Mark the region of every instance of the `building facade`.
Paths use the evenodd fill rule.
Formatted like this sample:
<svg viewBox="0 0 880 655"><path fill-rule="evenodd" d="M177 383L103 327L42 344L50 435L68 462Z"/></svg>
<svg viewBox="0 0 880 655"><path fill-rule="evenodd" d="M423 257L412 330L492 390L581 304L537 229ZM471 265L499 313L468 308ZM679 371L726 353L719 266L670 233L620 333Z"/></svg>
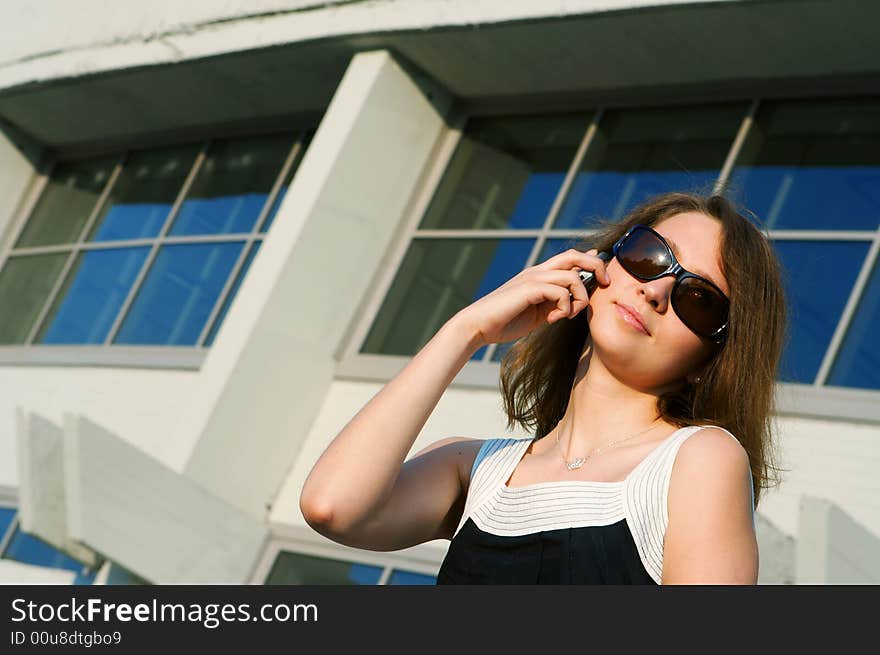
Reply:
<svg viewBox="0 0 880 655"><path fill-rule="evenodd" d="M421 0L194 2L162 8L139 2L30 3L14 0L1 9L4 38L0 44L0 516L0 581L11 582L127 583L431 584L449 543L439 540L392 553L345 548L316 534L299 514L299 491L315 460L355 413L396 374L450 316L522 270L572 245L599 218L621 218L637 201L666 190L722 191L752 211L783 263L791 327L777 382L777 428L784 483L765 492L758 510L762 584L880 582L880 357L874 324L880 317L880 62L874 31L880 7L868 1ZM440 400L411 451L447 436L529 436L506 430L498 393L499 360L511 344L497 344L477 351Z"/></svg>

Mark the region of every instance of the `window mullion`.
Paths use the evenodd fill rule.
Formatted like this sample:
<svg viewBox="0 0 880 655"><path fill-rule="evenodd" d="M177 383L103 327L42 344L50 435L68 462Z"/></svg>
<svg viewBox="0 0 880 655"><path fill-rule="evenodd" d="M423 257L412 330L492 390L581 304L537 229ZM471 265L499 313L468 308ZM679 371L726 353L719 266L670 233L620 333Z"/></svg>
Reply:
<svg viewBox="0 0 880 655"><path fill-rule="evenodd" d="M598 131L604 108L600 107L595 112L585 132L584 136L571 164L542 228L542 233L546 236L553 224L566 199L571 188L579 172L580 167L586 154ZM540 249L536 249L534 255L536 256ZM532 257L527 265L532 265Z"/></svg>
<svg viewBox="0 0 880 655"><path fill-rule="evenodd" d="M110 345L115 337L133 300L140 288L153 261L156 257L163 238L170 228L206 158L207 152L211 142L207 140L203 145L167 217L151 248L150 252L144 262L135 281L132 285L122 306L119 311L113 324L108 333L103 345Z"/></svg>
<svg viewBox="0 0 880 655"><path fill-rule="evenodd" d="M269 193L262 209L245 243L238 256L231 272L228 276L197 339L195 346L202 347L212 327L214 321L225 301L244 262L248 256L252 248L256 247L255 240L261 236L259 230L273 205L285 178L288 174L301 149L301 145L304 138L304 133L300 138L296 139Z"/></svg>
<svg viewBox="0 0 880 655"><path fill-rule="evenodd" d="M16 507L16 512L6 531L5 535L0 535L0 559L4 556L9 544L16 529L19 525L19 512Z"/></svg>
<svg viewBox="0 0 880 655"><path fill-rule="evenodd" d="M755 119L761 100L755 99L751 104L740 126L737 134L720 172L713 189L713 194L721 194L725 190L732 172L755 123Z"/></svg>
<svg viewBox="0 0 880 655"><path fill-rule="evenodd" d="M815 380L813 386L820 387L824 386L848 328L866 288L872 272L878 263L878 253L880 253L880 228L878 228L858 276L852 288L841 316L821 364Z"/></svg>
<svg viewBox="0 0 880 655"><path fill-rule="evenodd" d="M382 573L379 579L376 584L379 585L387 585L392 573L393 568L393 564L388 564L383 567Z"/></svg>
<svg viewBox="0 0 880 655"><path fill-rule="evenodd" d="M238 256L230 274L228 276L220 293L216 299L213 307L202 329L196 342L195 347L203 347L204 341L211 329L213 323L234 283L237 276L252 248L256 247L255 240L252 235L245 242Z"/></svg>
<svg viewBox="0 0 880 655"><path fill-rule="evenodd" d="M304 132L295 141L267 197L267 199L259 215L252 228L252 234L259 237L262 225L270 212L279 193L285 179L302 151L304 141L306 137Z"/></svg>
<svg viewBox="0 0 880 655"><path fill-rule="evenodd" d="M601 106L595 112L586 130L555 199L541 228L525 265L526 268L533 266L550 234L551 227L561 208L579 171L583 159L596 134L604 110ZM499 344L493 343L488 346L481 361L490 363Z"/></svg>
<svg viewBox="0 0 880 655"><path fill-rule="evenodd" d="M79 253L85 238L105 203L121 172L125 157L124 153L117 161L114 168L82 229L77 239L69 253L64 265L34 322L24 342L26 346L33 345L33 341L38 333L41 326L61 289L68 274Z"/></svg>

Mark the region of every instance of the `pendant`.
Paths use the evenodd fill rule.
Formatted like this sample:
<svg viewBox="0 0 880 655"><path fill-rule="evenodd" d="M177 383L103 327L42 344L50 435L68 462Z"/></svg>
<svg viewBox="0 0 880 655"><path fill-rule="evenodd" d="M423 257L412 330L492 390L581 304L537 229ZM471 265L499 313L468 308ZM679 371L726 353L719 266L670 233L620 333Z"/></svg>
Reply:
<svg viewBox="0 0 880 655"><path fill-rule="evenodd" d="M566 466L568 470L573 470L581 467L586 460L584 457L580 457L575 460L571 462L566 462Z"/></svg>

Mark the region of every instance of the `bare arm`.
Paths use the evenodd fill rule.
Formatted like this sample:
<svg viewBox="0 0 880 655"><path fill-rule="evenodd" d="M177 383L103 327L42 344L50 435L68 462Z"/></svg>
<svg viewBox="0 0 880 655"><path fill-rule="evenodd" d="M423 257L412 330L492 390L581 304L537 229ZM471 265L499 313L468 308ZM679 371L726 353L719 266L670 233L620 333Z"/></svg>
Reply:
<svg viewBox="0 0 880 655"><path fill-rule="evenodd" d="M338 542L372 550L391 550L450 535L462 510L463 470L474 461L476 440L455 439L450 442L437 443L408 462L403 461L446 388L471 357L484 344L512 341L529 333L539 325L573 317L589 305L588 293L578 271L583 268L597 273L601 282L609 283L604 261L598 256L570 249L523 271L453 316L403 369L369 401L339 433L314 465L301 491L300 507L307 522L318 532Z"/></svg>
<svg viewBox="0 0 880 655"><path fill-rule="evenodd" d="M385 515L381 510L388 507L406 456L445 390L481 344L476 334L456 315L446 323L397 376L385 385L345 426L317 461L305 482L300 497L300 506L307 521L313 528L332 539L353 545L357 539L356 532ZM405 480L411 493L418 486L426 493L433 491L440 504L447 503L444 517L459 495L457 450L441 448L413 460ZM362 547L389 545L374 529L372 545L361 535ZM404 496L402 492L395 495L399 505Z"/></svg>

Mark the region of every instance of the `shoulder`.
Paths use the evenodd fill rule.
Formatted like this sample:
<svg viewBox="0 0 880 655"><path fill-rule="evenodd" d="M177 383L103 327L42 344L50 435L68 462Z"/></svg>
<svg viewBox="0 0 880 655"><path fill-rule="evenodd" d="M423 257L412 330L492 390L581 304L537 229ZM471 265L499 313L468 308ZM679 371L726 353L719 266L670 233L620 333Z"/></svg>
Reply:
<svg viewBox="0 0 880 655"><path fill-rule="evenodd" d="M670 511L673 504L689 504L694 498L693 489L701 489L703 493L713 491L718 494L742 493L742 489L750 496L750 465L748 453L735 436L725 430L715 427L703 427L690 434L680 445L674 460L670 483L669 495Z"/></svg>
<svg viewBox="0 0 880 655"><path fill-rule="evenodd" d="M438 449L443 449L443 453L448 459L453 461L458 474L462 489L467 490L473 465L480 450L492 440L487 439L456 436L441 439L430 444L418 452L416 456Z"/></svg>
<svg viewBox="0 0 880 655"><path fill-rule="evenodd" d="M682 524L698 516L720 521L740 516L745 519L752 516L752 485L749 455L742 445L730 432L714 427L706 427L694 431L681 443L673 462L667 497L667 507L670 527L677 523Z"/></svg>
<svg viewBox="0 0 880 655"><path fill-rule="evenodd" d="M756 548L752 500L752 486L748 452L730 432L714 427L706 427L695 431L682 442L673 463L667 498L668 520L664 542L664 583L698 579L706 581L738 580L750 583L756 575Z"/></svg>
<svg viewBox="0 0 880 655"><path fill-rule="evenodd" d="M696 471L707 466L711 468L717 467L739 469L748 468L749 460L747 451L733 434L723 429L712 426L706 426L699 429L690 434L682 443L677 454L675 466L684 469Z"/></svg>

